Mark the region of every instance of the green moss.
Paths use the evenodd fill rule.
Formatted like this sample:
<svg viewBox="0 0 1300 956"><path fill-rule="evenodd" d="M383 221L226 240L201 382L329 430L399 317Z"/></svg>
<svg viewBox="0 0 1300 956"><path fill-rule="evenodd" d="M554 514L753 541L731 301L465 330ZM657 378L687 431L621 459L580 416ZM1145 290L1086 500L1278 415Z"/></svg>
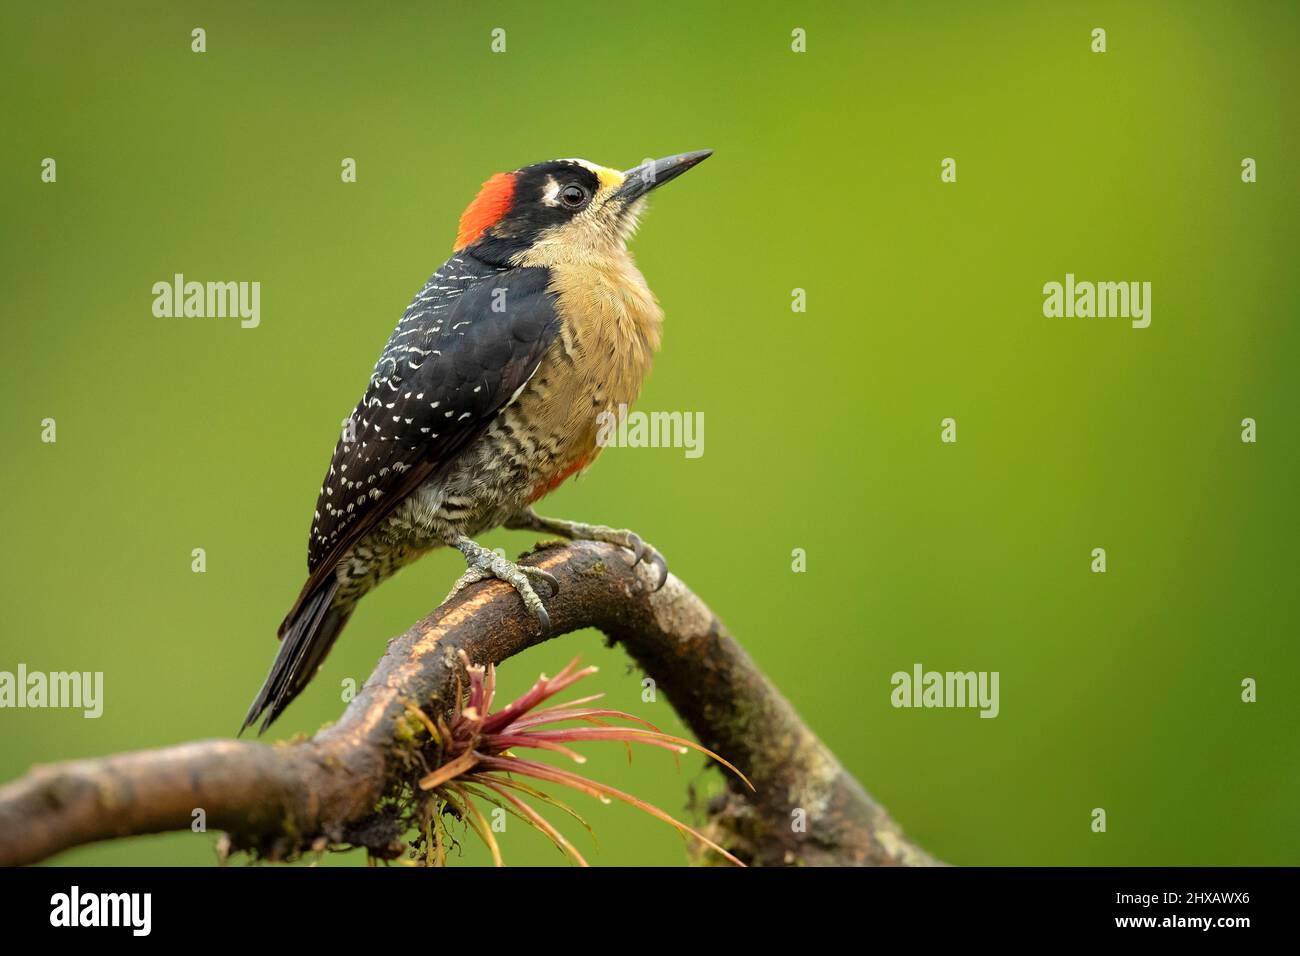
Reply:
<svg viewBox="0 0 1300 956"><path fill-rule="evenodd" d="M395 718L396 726L393 738L397 744L407 748L414 748L420 746L422 742L422 738L427 737L428 732L422 721L414 714L407 711Z"/></svg>

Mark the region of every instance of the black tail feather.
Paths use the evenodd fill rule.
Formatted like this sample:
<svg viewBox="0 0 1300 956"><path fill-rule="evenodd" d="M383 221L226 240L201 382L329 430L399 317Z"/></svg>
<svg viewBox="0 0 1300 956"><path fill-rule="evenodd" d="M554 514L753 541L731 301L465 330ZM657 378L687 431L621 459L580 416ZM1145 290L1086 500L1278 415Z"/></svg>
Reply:
<svg viewBox="0 0 1300 956"><path fill-rule="evenodd" d="M350 610L346 611L331 607L338 584L332 576L298 606L292 618L283 625L280 646L268 676L249 709L239 732L241 734L265 712L265 718L257 733L264 733L286 707L305 687L312 678L330 650L350 615Z"/></svg>

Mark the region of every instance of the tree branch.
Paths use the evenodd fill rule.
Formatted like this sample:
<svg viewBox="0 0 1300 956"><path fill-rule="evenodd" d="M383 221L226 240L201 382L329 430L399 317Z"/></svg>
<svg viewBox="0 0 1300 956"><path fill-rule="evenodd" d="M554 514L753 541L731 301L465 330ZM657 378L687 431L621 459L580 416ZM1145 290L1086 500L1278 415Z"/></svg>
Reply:
<svg viewBox="0 0 1300 956"><path fill-rule="evenodd" d="M109 838L190 828L195 808L203 808L208 828L228 831L233 844L278 860L308 849L352 843L388 859L403 852L401 827L383 805L410 778L408 701L450 716L464 672L461 651L475 664L499 663L544 639L512 590L497 581L470 587L390 642L375 671L337 723L303 741L270 745L248 741L218 740L35 767L24 777L0 788L0 865L33 863L71 847ZM709 806L708 835L750 863L768 865L933 865L933 857L905 840L899 828L808 728L702 601L673 575L659 592L651 592L651 572L629 566L629 553L607 544L577 542L538 549L523 562L548 570L560 580L561 592L546 601L553 623L549 637L595 626L623 646L646 671L703 744L737 765L754 782L754 794L729 776L728 789Z"/></svg>

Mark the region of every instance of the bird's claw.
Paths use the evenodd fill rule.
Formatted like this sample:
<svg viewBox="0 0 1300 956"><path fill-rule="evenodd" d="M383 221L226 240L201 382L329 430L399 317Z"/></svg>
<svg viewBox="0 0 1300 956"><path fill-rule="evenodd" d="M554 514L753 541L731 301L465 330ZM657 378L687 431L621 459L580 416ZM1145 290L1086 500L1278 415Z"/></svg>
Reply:
<svg viewBox="0 0 1300 956"><path fill-rule="evenodd" d="M543 569L515 564L466 538L461 538L455 545L464 555L469 566L464 574L458 579L445 600L449 600L466 586L490 578L499 579L513 587L532 616L537 620L542 632L547 634L551 629L551 619L533 584L533 578L546 584L549 598L559 593L560 585L555 576Z"/></svg>
<svg viewBox="0 0 1300 956"><path fill-rule="evenodd" d="M596 530L603 533L598 537L591 535L595 539L622 546L633 552L633 558L629 565L633 568L642 562L657 569L657 580L651 591L659 591L667 581L668 569L666 561L656 548L646 543L636 532L601 528Z"/></svg>
<svg viewBox="0 0 1300 956"><path fill-rule="evenodd" d="M626 535L626 545L633 553L632 567L642 561L647 551L647 545L636 533L628 531Z"/></svg>
<svg viewBox="0 0 1300 956"><path fill-rule="evenodd" d="M652 590L659 591L668 579L668 566L663 556L634 532L624 529L616 529L607 526L540 517L529 509L519 515L508 527L534 529L562 535L573 540L586 540L603 542L626 548L632 552L630 566L634 569L643 562L657 569L656 580Z"/></svg>
<svg viewBox="0 0 1300 956"><path fill-rule="evenodd" d="M543 581L547 586L549 590L548 597L554 597L559 593L561 588L559 580L551 573L543 569L522 564L517 566L519 570L525 574Z"/></svg>
<svg viewBox="0 0 1300 956"><path fill-rule="evenodd" d="M666 582L668 577L668 567L666 561L661 554L651 548L651 554L649 558L649 562L657 567L659 573L658 580L652 589L655 593L662 588Z"/></svg>

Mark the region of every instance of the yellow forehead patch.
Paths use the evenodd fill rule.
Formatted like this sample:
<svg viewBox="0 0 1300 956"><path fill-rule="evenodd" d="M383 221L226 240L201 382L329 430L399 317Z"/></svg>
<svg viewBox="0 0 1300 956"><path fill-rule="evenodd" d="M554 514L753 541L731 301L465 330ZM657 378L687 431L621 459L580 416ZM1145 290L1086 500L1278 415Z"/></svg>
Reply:
<svg viewBox="0 0 1300 956"><path fill-rule="evenodd" d="M621 187L625 180L623 174L619 171L603 167L598 167L594 170L601 185L602 189L608 189L612 190Z"/></svg>
<svg viewBox="0 0 1300 956"><path fill-rule="evenodd" d="M625 178L620 171L598 165L580 158L573 158L567 161L580 164L597 176L601 193L615 190L624 183Z"/></svg>

